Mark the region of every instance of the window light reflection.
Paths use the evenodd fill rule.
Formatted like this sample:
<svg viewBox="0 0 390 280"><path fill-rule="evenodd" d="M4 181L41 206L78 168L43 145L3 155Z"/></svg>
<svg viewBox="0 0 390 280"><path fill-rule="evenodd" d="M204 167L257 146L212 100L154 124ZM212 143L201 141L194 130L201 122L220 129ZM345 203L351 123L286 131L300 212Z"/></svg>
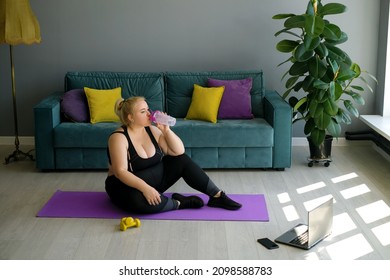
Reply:
<svg viewBox="0 0 390 280"><path fill-rule="evenodd" d="M366 193L370 192L370 189L368 188L366 184L362 184L360 185L346 189L340 192L344 198L345 199L349 199Z"/></svg>
<svg viewBox="0 0 390 280"><path fill-rule="evenodd" d="M297 212L295 207L292 205L290 205L282 208L286 217L287 221L293 221L299 219L299 216Z"/></svg>
<svg viewBox="0 0 390 280"><path fill-rule="evenodd" d="M323 182L320 182L316 183L302 187L297 189L298 194L306 193L317 189L325 187L327 185Z"/></svg>
<svg viewBox="0 0 390 280"><path fill-rule="evenodd" d="M361 217L364 221L364 222L368 224L376 221L386 217L390 216L390 209L388 205L382 200L381 200L363 206L356 209L356 210Z"/></svg>
<svg viewBox="0 0 390 280"><path fill-rule="evenodd" d="M373 249L365 238L362 234L358 234L351 237L342 240L327 246L326 249L331 259L335 260L339 259L340 260L350 260L357 259L369 253L373 252Z"/></svg>
<svg viewBox="0 0 390 280"><path fill-rule="evenodd" d="M372 229L372 231L376 237L380 242L383 246L385 246L390 245L390 222L383 224Z"/></svg>
<svg viewBox="0 0 390 280"><path fill-rule="evenodd" d="M304 206L307 211L309 211L315 208L320 205L326 201L333 196L331 195L327 195L325 196L324 196L317 198L304 202ZM333 203L335 204L336 203L335 199L333 199Z"/></svg>
<svg viewBox="0 0 390 280"><path fill-rule="evenodd" d="M354 223L352 219L349 215L348 213L342 213L333 217L333 228L332 233L329 238L333 238L337 236L348 232L353 230L357 228L356 224Z"/></svg>
<svg viewBox="0 0 390 280"><path fill-rule="evenodd" d="M286 192L284 193L282 193L277 195L278 199L281 204L286 203L291 201L289 194Z"/></svg>
<svg viewBox="0 0 390 280"><path fill-rule="evenodd" d="M337 177L331 179L333 183L338 183L348 180L358 177L359 176L355 173L353 172L351 173Z"/></svg>

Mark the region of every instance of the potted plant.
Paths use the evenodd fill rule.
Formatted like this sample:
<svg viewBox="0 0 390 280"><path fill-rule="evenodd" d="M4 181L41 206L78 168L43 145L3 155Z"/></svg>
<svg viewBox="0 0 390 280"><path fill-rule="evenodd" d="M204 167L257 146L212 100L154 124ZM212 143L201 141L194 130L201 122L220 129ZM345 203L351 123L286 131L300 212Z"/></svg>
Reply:
<svg viewBox="0 0 390 280"><path fill-rule="evenodd" d="M351 115L358 117L359 113L355 104L364 105L364 100L361 94L367 89L374 92L362 74L366 74L375 81L375 77L362 70L358 64L352 61L348 54L338 46L348 40L348 36L340 27L324 18L329 15L341 14L346 12L346 6L338 3L321 4L321 0L309 0L305 14L276 14L273 19L284 19L284 28L277 32L275 36L283 34L293 38L291 39L284 39L277 43L276 48L279 52L291 54L289 58L280 64L290 63L291 65L287 72L283 75L282 80L287 78L285 85L286 89L283 96L293 108L293 123L301 120L305 121L304 132L308 139L316 148L324 145L324 141L330 134L330 138L339 136L341 132L341 124L351 124Z"/></svg>

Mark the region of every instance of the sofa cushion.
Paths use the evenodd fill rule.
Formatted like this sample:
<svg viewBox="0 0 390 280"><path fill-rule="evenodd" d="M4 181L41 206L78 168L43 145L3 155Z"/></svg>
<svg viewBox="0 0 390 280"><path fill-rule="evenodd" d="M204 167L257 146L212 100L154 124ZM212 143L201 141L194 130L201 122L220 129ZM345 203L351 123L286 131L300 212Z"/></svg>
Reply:
<svg viewBox="0 0 390 280"><path fill-rule="evenodd" d="M192 120L177 119L176 125L171 128L182 140L186 148L187 147L259 147L272 147L274 143L273 134L273 128L263 118L256 118L248 120L219 120L216 124L202 121Z"/></svg>
<svg viewBox="0 0 390 280"><path fill-rule="evenodd" d="M220 104L224 91L225 87L224 86L205 88L207 87L202 87L194 83L194 88L191 103L185 119L190 120L201 120L210 122L215 123L217 122L217 117Z"/></svg>
<svg viewBox="0 0 390 280"><path fill-rule="evenodd" d="M220 80L208 78L208 86L213 87L224 86L225 88L224 92L218 112L218 119L249 119L253 118L251 107L251 102L250 91L252 87L252 78L248 78L239 80Z"/></svg>
<svg viewBox="0 0 390 280"><path fill-rule="evenodd" d="M104 90L100 89L95 89L84 87L84 90L87 97L90 115L90 121L92 124L100 122L118 122L119 118L116 114L114 109L116 101L121 98L121 89L120 87L112 89L108 89Z"/></svg>
<svg viewBox="0 0 390 280"><path fill-rule="evenodd" d="M61 98L61 112L64 116L67 119L74 122L90 122L90 117L87 98L83 89L73 89L63 94Z"/></svg>
<svg viewBox="0 0 390 280"><path fill-rule="evenodd" d="M59 148L86 148L90 149L99 148L106 148L108 143L108 139L111 133L120 126L120 123L109 122L105 122L93 124L89 123L77 123L63 122L54 128L54 147Z"/></svg>
<svg viewBox="0 0 390 280"><path fill-rule="evenodd" d="M132 96L144 96L149 106L153 110L165 111L164 82L163 73L147 72L113 72L93 71L91 72L68 72L65 77L65 91L68 91L72 89L82 88L86 87L100 89L110 89L118 87L121 87L122 91L122 97L125 99Z"/></svg>
<svg viewBox="0 0 390 280"><path fill-rule="evenodd" d="M247 71L230 71L222 72L224 71L204 72L168 72L165 74L166 84L166 96L167 100L166 109L167 113L177 118L184 118L186 115L191 102L194 83L204 87L207 87L208 78L223 80L237 80L241 79L252 78L251 101L252 112L255 117L264 117L264 104L263 104L265 93L263 81L263 73L261 70Z"/></svg>

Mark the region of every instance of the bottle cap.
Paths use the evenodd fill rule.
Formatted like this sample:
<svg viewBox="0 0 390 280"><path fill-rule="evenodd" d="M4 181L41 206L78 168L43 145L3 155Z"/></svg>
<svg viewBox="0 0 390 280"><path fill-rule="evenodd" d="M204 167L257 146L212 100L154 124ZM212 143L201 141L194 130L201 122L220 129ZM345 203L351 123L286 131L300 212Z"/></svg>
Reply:
<svg viewBox="0 0 390 280"><path fill-rule="evenodd" d="M150 109L149 108L150 115L149 119L151 120L149 121L156 122L156 119L154 115L155 115L155 111L153 111Z"/></svg>

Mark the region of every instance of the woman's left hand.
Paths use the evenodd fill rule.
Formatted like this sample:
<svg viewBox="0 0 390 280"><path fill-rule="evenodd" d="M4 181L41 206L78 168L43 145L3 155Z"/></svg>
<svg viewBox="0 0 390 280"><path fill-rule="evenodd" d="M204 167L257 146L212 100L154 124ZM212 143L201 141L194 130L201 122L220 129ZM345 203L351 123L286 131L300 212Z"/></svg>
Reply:
<svg viewBox="0 0 390 280"><path fill-rule="evenodd" d="M165 125L157 123L156 125L158 129L159 128L163 133L163 134L168 133L166 132L170 131L170 127L167 125Z"/></svg>

